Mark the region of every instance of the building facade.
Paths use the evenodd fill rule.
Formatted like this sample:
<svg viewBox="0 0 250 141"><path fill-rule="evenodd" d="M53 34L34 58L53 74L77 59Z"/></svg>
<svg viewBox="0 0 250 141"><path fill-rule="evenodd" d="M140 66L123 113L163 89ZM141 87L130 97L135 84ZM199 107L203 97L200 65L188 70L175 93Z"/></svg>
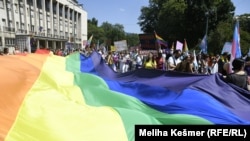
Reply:
<svg viewBox="0 0 250 141"><path fill-rule="evenodd" d="M26 36L35 39L35 46L38 48L42 46L47 47L51 49L55 49L64 48L67 42L71 42L74 48L82 48L83 42L87 40L87 12L84 10L82 5L75 0L0 0L0 48L9 47L18 47L18 40L16 40L16 36ZM19 47L21 51L24 50L24 47Z"/></svg>

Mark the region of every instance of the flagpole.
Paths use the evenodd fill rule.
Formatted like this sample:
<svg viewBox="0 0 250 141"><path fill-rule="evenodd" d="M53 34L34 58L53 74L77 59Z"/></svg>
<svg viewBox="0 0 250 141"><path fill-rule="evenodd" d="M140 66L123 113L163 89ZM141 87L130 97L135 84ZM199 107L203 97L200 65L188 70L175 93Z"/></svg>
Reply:
<svg viewBox="0 0 250 141"><path fill-rule="evenodd" d="M206 19L206 32L205 30L206 40L205 38L206 42L206 51L207 53L208 44L207 46L207 41L208 27L208 22L209 12L207 12L205 13Z"/></svg>

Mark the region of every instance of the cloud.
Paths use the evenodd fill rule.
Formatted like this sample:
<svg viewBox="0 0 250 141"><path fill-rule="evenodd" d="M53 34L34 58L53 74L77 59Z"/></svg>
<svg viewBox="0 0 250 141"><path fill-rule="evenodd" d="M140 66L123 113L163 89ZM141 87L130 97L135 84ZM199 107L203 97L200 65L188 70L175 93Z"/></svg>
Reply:
<svg viewBox="0 0 250 141"><path fill-rule="evenodd" d="M122 8L118 9L122 12L124 12L126 10Z"/></svg>

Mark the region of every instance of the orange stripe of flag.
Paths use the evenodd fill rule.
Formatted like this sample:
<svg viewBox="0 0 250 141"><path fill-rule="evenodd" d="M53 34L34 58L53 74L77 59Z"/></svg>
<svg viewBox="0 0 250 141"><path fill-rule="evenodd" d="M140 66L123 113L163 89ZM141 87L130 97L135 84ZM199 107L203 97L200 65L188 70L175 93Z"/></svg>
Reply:
<svg viewBox="0 0 250 141"><path fill-rule="evenodd" d="M15 55L4 56L0 56L1 67L0 68L0 79L5 81L0 81L0 86L1 90L0 97L0 127L1 125L0 132L0 140L4 140L13 123L14 122L18 112L20 105L21 105L26 94L32 86L38 77L40 73L40 71L47 57L47 56L43 55L42 54L40 58L36 57L36 59L30 59L36 54L29 54L30 57Z"/></svg>

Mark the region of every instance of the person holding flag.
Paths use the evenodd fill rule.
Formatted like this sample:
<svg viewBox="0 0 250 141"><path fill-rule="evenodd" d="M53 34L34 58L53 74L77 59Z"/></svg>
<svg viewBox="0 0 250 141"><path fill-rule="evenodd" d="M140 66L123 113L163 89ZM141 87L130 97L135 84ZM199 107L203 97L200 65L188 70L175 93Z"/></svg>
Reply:
<svg viewBox="0 0 250 141"><path fill-rule="evenodd" d="M231 51L230 62L228 70L228 73L232 73L233 72L232 68L232 64L233 60L237 58L241 58L242 57L240 43L240 34L239 25L239 21L237 20L235 25L233 37L232 46Z"/></svg>

